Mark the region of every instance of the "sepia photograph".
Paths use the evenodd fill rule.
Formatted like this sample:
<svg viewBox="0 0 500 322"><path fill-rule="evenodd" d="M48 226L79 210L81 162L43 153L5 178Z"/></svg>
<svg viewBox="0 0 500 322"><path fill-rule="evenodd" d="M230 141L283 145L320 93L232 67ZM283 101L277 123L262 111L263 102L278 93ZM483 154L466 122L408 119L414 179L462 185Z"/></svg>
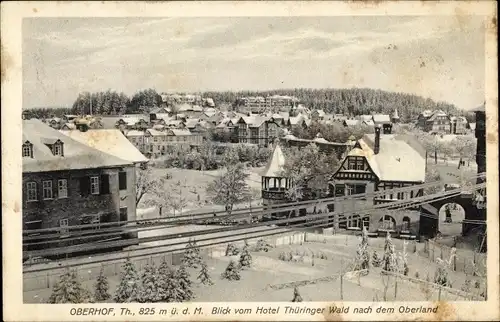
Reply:
<svg viewBox="0 0 500 322"><path fill-rule="evenodd" d="M494 12L439 14L386 13L382 14L340 14L320 12L305 15L261 10L256 14L225 14L185 14L180 4L176 14L104 15L88 9L85 15L55 15L33 5L19 21L18 99L7 107L2 99L2 117L7 108L20 139L2 131L2 146L9 144L11 164L19 177L7 196L17 197L18 229L3 226L3 246L19 253L10 260L19 279L22 304L107 304L217 303L197 318L232 319L237 312L231 302L283 303L275 308L260 305L241 310L241 314L270 314L289 316L342 319L342 314L368 314L387 303L402 302L388 313L427 314L427 319L457 319L457 315L437 317L440 303L498 303L498 225L498 200L487 210L487 184L494 184L489 198L498 199L498 167L492 175L488 170L496 167L499 152L486 150L497 145L497 93L487 93L492 58L486 50ZM147 306L137 306L137 315L167 315ZM2 30L2 88L8 50ZM306 302L329 302L329 308L319 312ZM76 307L63 313L76 319ZM6 242L5 230L17 238ZM493 272L488 259L493 255L496 262ZM124 305L115 316L128 314ZM365 302L364 308L347 303Z"/></svg>

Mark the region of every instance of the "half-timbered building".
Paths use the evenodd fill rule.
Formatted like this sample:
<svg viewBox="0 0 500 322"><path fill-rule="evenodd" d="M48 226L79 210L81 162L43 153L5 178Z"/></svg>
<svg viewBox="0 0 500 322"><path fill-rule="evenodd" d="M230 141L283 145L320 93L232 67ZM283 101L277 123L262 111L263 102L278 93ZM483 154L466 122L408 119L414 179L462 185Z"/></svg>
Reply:
<svg viewBox="0 0 500 322"><path fill-rule="evenodd" d="M405 135L382 134L381 126L377 126L374 134L368 134L356 142L353 148L349 152L332 178L331 186L334 196L345 196L368 193L421 184L425 182L426 167L425 156L425 150L413 137ZM418 221L418 211L414 214L401 216L383 214L366 216L358 215L352 215L343 222L347 228L359 228L363 225L368 227L370 231L408 231L412 222ZM423 189L417 189L394 194L390 193L367 200L352 200L342 203L336 203L336 209L340 211L344 210L363 209L359 204L370 205L409 199L423 195Z"/></svg>

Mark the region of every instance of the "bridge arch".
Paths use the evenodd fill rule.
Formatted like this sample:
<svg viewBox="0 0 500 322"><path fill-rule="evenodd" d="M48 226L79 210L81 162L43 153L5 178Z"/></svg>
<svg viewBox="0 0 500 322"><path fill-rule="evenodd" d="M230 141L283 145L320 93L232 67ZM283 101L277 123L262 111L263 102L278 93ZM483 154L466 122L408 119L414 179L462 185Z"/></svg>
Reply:
<svg viewBox="0 0 500 322"><path fill-rule="evenodd" d="M451 196L442 200L433 201L422 205L420 211L419 235L430 238L434 238L440 230L441 221L440 218L440 211L448 204L457 204L463 209L464 213L463 220L485 220L482 216L473 202L474 194L464 194L464 193L457 196ZM477 224L465 223L461 223L461 232L463 236L467 235Z"/></svg>

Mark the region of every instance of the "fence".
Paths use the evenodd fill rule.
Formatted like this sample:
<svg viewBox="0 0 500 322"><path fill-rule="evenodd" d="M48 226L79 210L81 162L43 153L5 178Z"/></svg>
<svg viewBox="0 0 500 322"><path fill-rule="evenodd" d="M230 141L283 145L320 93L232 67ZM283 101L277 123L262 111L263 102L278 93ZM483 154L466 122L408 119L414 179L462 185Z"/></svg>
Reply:
<svg viewBox="0 0 500 322"><path fill-rule="evenodd" d="M476 252L462 249L458 249L452 260L452 269L457 272L463 272L468 275L475 275L486 276L486 254ZM448 260L452 253L452 248L445 245L439 244L431 240L424 241L425 242L423 251L419 252L419 255L425 257L434 262L439 258L446 260Z"/></svg>
<svg viewBox="0 0 500 322"><path fill-rule="evenodd" d="M331 230L325 229L322 234L320 233L305 233L305 242L318 243L327 243L342 246L357 247L360 242L359 232L356 234L343 234L331 235ZM383 250L385 245L385 238L368 238L368 245L372 248L376 249ZM409 253L416 253L418 249L418 245L417 241L413 240L414 241L407 241L406 251ZM404 246L404 241L399 239L393 239L393 244L396 251L402 251Z"/></svg>
<svg viewBox="0 0 500 322"><path fill-rule="evenodd" d="M455 297L456 300L462 300L483 301L486 299L479 295L448 287L437 284L423 280L388 271L383 271L383 274L391 276L403 281L415 284L417 284L422 288L427 288L430 294L435 295L434 293L437 293L438 300L449 299Z"/></svg>
<svg viewBox="0 0 500 322"><path fill-rule="evenodd" d="M59 269L55 269L46 273L28 273L23 275L23 291L25 292L51 288L59 279L65 267ZM83 265L77 268L78 275L81 281L87 281L95 279L99 274L102 267L103 273L106 277L119 276L122 266L125 260L116 260L112 262L105 262L101 264L91 265ZM146 264L153 263L158 266L164 261L173 266L180 265L182 260L183 252L178 252L168 253L150 256L131 258L131 261L135 266L138 271L141 271ZM268 244L275 246L297 244L303 243L305 239L305 233L293 232L280 235L263 238ZM218 245L205 247L200 243L200 252L202 256L214 258L226 255L225 254L226 243ZM250 235L247 240L250 245L255 244L259 238ZM235 246L244 246L244 241L234 242Z"/></svg>

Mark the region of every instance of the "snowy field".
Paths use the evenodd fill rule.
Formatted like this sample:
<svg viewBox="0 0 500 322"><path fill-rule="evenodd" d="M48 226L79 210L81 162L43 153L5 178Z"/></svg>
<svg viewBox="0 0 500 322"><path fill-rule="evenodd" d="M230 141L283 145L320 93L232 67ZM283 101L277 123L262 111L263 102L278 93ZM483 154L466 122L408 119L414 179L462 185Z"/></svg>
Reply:
<svg viewBox="0 0 500 322"><path fill-rule="evenodd" d="M268 286L273 285L334 276L345 270L352 261L356 251L356 242L350 240L345 244L345 236L333 236L322 242L306 242L302 244L284 245L273 248L268 252L252 252L252 267L241 271L241 281L229 281L221 279L220 275L227 266L231 259L237 260L238 256L232 257L218 256L205 258L210 273L215 285L209 286L202 285L197 282L198 270L190 269L193 282L193 290L196 296L195 301L291 301L293 294L293 288L287 288L275 290ZM372 268L369 274L360 278L346 276L343 280L342 289L343 299L347 301L381 301L384 297L384 283L380 273L380 269ZM422 287L399 279L395 287L394 278L389 278L386 295L386 300L404 300L411 301L438 300L439 296L443 300L461 300L457 295L444 292L439 295L437 290ZM335 301L341 299L340 279L336 278L332 281L299 287L301 295L305 301ZM409 253L408 262L410 270L408 276L413 278L418 271L419 279L425 279L428 275L432 281L437 265L415 253ZM51 288L33 291L24 292L24 303L33 303L46 301L51 292ZM465 274L458 272L450 272L453 288L460 289L466 278ZM279 258L282 253L290 253L296 258L303 258L302 262L284 261ZM112 295L118 284L118 276L112 276L108 279ZM375 249L381 256L383 251L378 247L378 243L372 243L374 247L369 246L371 252ZM89 289L93 289L94 280L83 282ZM356 238L349 235L349 239ZM219 249L223 251L224 245Z"/></svg>
<svg viewBox="0 0 500 322"><path fill-rule="evenodd" d="M159 176L168 173L173 177L165 182L165 191L177 191L179 188L175 185L180 181L182 188L182 198L186 200L186 205L183 210L183 214L205 212L222 210L225 208L221 205L215 205L210 202L209 197L206 193L206 186L213 181L217 176L221 174L223 170L203 171L184 169L171 168L167 169L154 168L153 171L154 175ZM261 172L265 169L261 166L256 168L247 168L248 177L247 182L249 188L255 195L258 193L260 194L253 199L252 204L247 203L239 205L235 208L245 208L258 206L260 204ZM149 217L158 217L158 211L151 212L151 208L147 212L138 210L138 215ZM150 197L146 194L139 204L139 208L145 208L144 204Z"/></svg>

